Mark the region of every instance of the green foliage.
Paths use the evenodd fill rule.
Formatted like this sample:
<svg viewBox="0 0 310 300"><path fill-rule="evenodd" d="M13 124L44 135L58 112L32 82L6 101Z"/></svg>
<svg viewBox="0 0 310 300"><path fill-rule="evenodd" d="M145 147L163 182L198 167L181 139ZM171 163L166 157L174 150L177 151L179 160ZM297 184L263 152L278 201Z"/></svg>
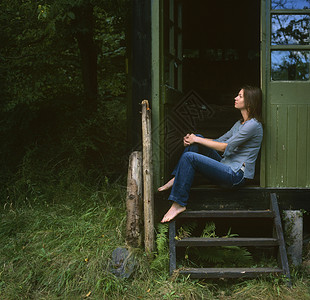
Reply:
<svg viewBox="0 0 310 300"><path fill-rule="evenodd" d="M221 267L228 266L230 267L247 266L251 265L253 263L253 259L251 254L246 248L235 246L225 246L221 247L207 247L201 248L191 247L187 247L185 255L186 263L192 263L192 261L197 261L203 265L203 264L207 263L217 267ZM216 231L216 227L214 222L207 222L202 232L201 237L208 238L217 238ZM183 233L182 238L191 236L194 229L198 225L195 223L191 224L187 224L181 227L178 232ZM230 229L225 237L230 237L239 236L236 234L232 234Z"/></svg>
<svg viewBox="0 0 310 300"><path fill-rule="evenodd" d="M125 244L125 205L126 187L116 184L111 184L107 178L101 188L95 192L86 188L80 188L72 189L63 199L62 203L53 204L47 199L46 203L29 201L16 207L7 204L0 207L0 299L88 299L203 299L254 299L308 299L310 283L308 273L302 271L292 272L293 280L293 288L288 289L281 278L272 277L243 281L200 281L180 276L169 278L167 270L168 258L162 266L150 264L143 250L136 251L135 256L139 262L139 267L132 279L120 279L109 273L108 268L113 250ZM157 241L158 255L168 255L167 224L160 224L158 228ZM63 187L58 187L58 194L64 193ZM40 190L37 185L34 190Z"/></svg>
<svg viewBox="0 0 310 300"><path fill-rule="evenodd" d="M215 230L216 229L215 224L214 222L207 222L203 231L201 237L209 238L214 237L216 237Z"/></svg>
<svg viewBox="0 0 310 300"><path fill-rule="evenodd" d="M48 1L11 1L5 0L0 2L0 39L5 42L0 44L0 119L0 167L2 171L0 177L0 202L15 204L35 202L60 201L73 190L91 188L95 190L101 187L107 177L112 181L119 178L126 168L128 152L126 141L126 84L127 80L125 60L126 51L125 32L128 10L128 0L109 1L66 0ZM79 34L88 34L89 47L83 50L77 38ZM84 55L95 55L96 66L87 65ZM82 13L89 7L92 21L89 25L89 17ZM85 78L94 78L92 88L85 82ZM89 98L90 93L96 96L92 104ZM96 48L95 53L86 52L92 47ZM85 187L76 187L82 182ZM59 195L58 190L66 191ZM87 69L89 74L85 76Z"/></svg>
<svg viewBox="0 0 310 300"><path fill-rule="evenodd" d="M169 229L169 225L167 224L158 224L158 233L156 239L157 250L159 255L163 254L163 253L167 252L168 248L168 241L167 234Z"/></svg>
<svg viewBox="0 0 310 300"><path fill-rule="evenodd" d="M197 225L197 223L193 222L191 223L189 223L185 224L179 228L177 232L177 237L176 235L175 239L180 239L190 237L195 229L196 229Z"/></svg>
<svg viewBox="0 0 310 300"><path fill-rule="evenodd" d="M36 298L36 293L48 298L60 295L65 298L85 296L91 290L93 294L100 293L109 293L119 285L119 280L107 272L109 259L114 248L123 243L123 234L125 218L124 207L125 189L117 185L112 186L106 185L102 190L92 194L90 191L74 194L62 204L50 205L34 204L17 209L13 209L7 206L1 211L1 226L0 239L2 246L0 250L1 272L0 299L21 299Z"/></svg>
<svg viewBox="0 0 310 300"><path fill-rule="evenodd" d="M169 225L167 224L163 224L159 223L157 227L158 233L157 231L156 239L157 253L155 254L155 258L152 262L151 264L151 268L158 271L163 271L167 273L168 272L169 260L169 255L168 238L167 234L168 234Z"/></svg>

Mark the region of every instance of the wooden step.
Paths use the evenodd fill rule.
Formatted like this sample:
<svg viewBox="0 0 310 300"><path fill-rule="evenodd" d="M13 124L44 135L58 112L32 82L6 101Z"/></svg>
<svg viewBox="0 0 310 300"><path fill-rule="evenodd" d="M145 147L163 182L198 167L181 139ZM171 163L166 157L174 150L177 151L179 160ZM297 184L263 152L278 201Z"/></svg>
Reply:
<svg viewBox="0 0 310 300"><path fill-rule="evenodd" d="M278 246L279 244L278 240L274 238L205 238L191 237L189 238L185 238L178 240L176 237L175 246L178 247L184 247L191 246L195 247L200 246Z"/></svg>
<svg viewBox="0 0 310 300"><path fill-rule="evenodd" d="M192 210L188 210L184 212L171 221L169 225L169 246L170 268L170 275L176 270L177 260L177 249L181 247L235 246L259 247L260 246L275 247L276 253L278 260L278 268L182 268L176 271L184 275L189 275L194 278L230 278L255 277L265 274L282 274L288 278L288 285L291 286L289 269L286 252L277 197L275 193L270 194L270 210L261 210L262 207L253 206L254 210L244 210L252 207L244 204L248 203L248 198L243 199L239 192L235 195L239 202L233 204L234 210L230 210L231 198L230 191L226 191L225 201L230 204L227 206L219 204L216 207L226 207L226 210L211 210L207 208L218 209L212 206L208 206L204 202L197 208L192 207ZM249 221L244 218L254 219L257 224L257 229L263 234L265 222L273 232L273 238L244 237L216 238L210 238L192 237L179 239L176 235L176 222L181 221L186 218L191 218L198 220L201 218L242 218L246 221ZM216 201L212 201L212 203L218 203L218 199L215 196ZM239 206L240 199L245 201ZM200 195L201 200L205 195L204 193ZM260 200L255 198L255 203ZM234 223L236 220L230 220Z"/></svg>
<svg viewBox="0 0 310 300"><path fill-rule="evenodd" d="M279 268L183 268L178 270L179 274L188 275L192 278L241 278L246 277L251 278L256 277L261 275L276 274L283 274L283 270Z"/></svg>
<svg viewBox="0 0 310 300"><path fill-rule="evenodd" d="M245 210L222 210L224 211L218 210L202 210L200 211L186 211L181 214L180 214L178 218L273 218L274 216L274 212L269 210L251 210L253 211Z"/></svg>

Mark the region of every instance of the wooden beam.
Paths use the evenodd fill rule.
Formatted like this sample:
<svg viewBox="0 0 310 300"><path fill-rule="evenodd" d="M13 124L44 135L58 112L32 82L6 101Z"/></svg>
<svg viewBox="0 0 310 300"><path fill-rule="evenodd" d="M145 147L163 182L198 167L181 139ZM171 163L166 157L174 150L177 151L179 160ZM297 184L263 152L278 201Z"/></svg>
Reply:
<svg viewBox="0 0 310 300"><path fill-rule="evenodd" d="M142 100L142 132L143 154L143 184L144 212L144 229L145 235L144 240L146 253L151 256L154 249L154 205L153 182L153 176L152 153L151 124L151 109L150 111L148 100Z"/></svg>
<svg viewBox="0 0 310 300"><path fill-rule="evenodd" d="M171 276L173 272L176 268L176 242L175 238L176 234L176 224L175 220L172 220L169 224L169 258L170 262L169 266L170 272L170 274Z"/></svg>
<svg viewBox="0 0 310 300"><path fill-rule="evenodd" d="M258 210L254 211L246 210L219 210L221 211L215 210L202 210L198 211L184 211L180 217L185 218L195 218L193 219L200 218L272 218L274 217L274 213L272 211L268 210Z"/></svg>
<svg viewBox="0 0 310 300"><path fill-rule="evenodd" d="M279 263L282 268L284 272L284 275L288 278L289 282L288 285L291 286L290 272L288 263L286 250L281 221L279 209L277 200L277 196L276 193L273 193L269 196L271 197L270 202L271 200L271 208L275 213L275 220L274 218L275 224L275 229L276 237L279 241Z"/></svg>
<svg viewBox="0 0 310 300"><path fill-rule="evenodd" d="M261 275L277 274L281 274L283 273L282 269L278 268L184 268L186 269L181 269L179 273L185 275L190 275L191 278L241 278L246 277L250 278L257 277Z"/></svg>
<svg viewBox="0 0 310 300"><path fill-rule="evenodd" d="M210 246L255 246L253 247L260 246L278 246L279 244L278 240L275 238L204 238L192 237L190 238L185 238L176 241L176 246L181 247L187 247Z"/></svg>

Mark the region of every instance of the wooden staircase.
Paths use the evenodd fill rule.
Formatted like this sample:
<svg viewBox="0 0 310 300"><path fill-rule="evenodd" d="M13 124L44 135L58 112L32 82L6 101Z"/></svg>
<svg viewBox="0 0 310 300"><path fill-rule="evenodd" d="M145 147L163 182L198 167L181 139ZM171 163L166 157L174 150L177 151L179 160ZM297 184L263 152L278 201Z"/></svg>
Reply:
<svg viewBox="0 0 310 300"><path fill-rule="evenodd" d="M273 274L281 274L287 277L290 283L290 275L281 222L276 193L270 194L270 210L218 210L186 211L178 216L174 221L170 222L169 227L169 237L170 275L176 270L176 255L179 248L183 247L202 247L225 246L265 247L273 247L277 255L278 267L274 268L182 268L177 270L180 274L189 275L193 278L231 278L256 277L260 275ZM252 237L212 238L192 237L176 239L176 223L184 219L203 220L217 219L217 217L228 221L234 219L253 219L258 224L268 219L271 221L273 234L273 237Z"/></svg>

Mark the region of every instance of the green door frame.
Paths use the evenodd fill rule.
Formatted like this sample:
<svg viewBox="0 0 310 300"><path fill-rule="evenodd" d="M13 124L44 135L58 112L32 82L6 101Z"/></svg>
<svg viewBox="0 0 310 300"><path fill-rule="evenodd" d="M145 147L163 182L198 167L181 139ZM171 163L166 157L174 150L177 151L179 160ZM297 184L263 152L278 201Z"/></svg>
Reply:
<svg viewBox="0 0 310 300"><path fill-rule="evenodd" d="M182 91L182 1L178 0L159 0L155 1L151 1L151 64L152 72L151 77L152 119L153 158L154 172L154 186L158 186L163 183L165 176L166 159L165 150L165 116L165 106L171 97L169 89L176 91ZM169 67L168 78L165 79L164 62L165 64L164 43L164 1L168 1L169 9L169 46L168 53Z"/></svg>
<svg viewBox="0 0 310 300"><path fill-rule="evenodd" d="M267 114L267 106L266 102L267 88L266 82L267 78L267 59L266 32L266 0L261 0L261 21L260 28L261 26L260 33L260 64L261 62L260 69L260 75L261 87L263 94L263 119L265 119ZM266 158L266 139L264 139L262 144L261 151L260 175L260 186L265 188L266 184L266 164L265 166Z"/></svg>
<svg viewBox="0 0 310 300"><path fill-rule="evenodd" d="M272 0L262 0L261 5L261 83L264 96L263 108L265 124L264 129L264 140L262 148L261 163L261 186L266 187L310 187L310 173L306 171L310 169L310 137L308 128L310 125L310 84L309 80L305 81L289 80L276 81L271 78L271 55L272 51L310 51L310 44L304 45L294 45L290 44L284 45L272 45L272 24L271 20L272 16L283 15L299 15L310 14L310 9L285 9L271 10L271 4Z"/></svg>
<svg viewBox="0 0 310 300"><path fill-rule="evenodd" d="M152 108L152 135L153 157L154 187L158 187L162 183L164 167L164 158L163 145L164 133L162 124L163 120L163 81L164 68L163 51L163 0L159 0L155 1L151 1L151 71L152 69L151 78L151 98Z"/></svg>

